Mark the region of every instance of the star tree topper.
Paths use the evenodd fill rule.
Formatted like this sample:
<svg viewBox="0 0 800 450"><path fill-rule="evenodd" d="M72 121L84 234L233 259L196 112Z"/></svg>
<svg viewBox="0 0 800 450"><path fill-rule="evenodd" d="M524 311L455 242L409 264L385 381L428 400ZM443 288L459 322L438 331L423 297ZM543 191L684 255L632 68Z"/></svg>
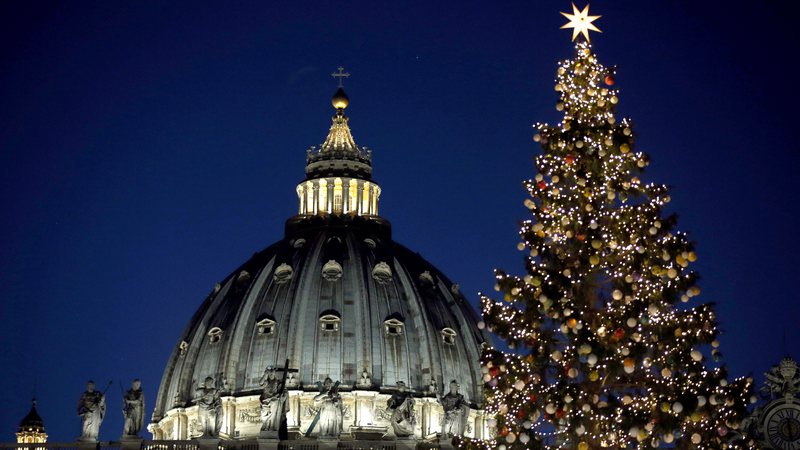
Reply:
<svg viewBox="0 0 800 450"><path fill-rule="evenodd" d="M573 28L573 42L581 33L585 37L586 41L590 42L589 30L593 31L602 32L592 22L601 17L602 16L589 16L589 4L580 12L573 2L572 4L573 14L571 14L562 12L560 13L570 21L561 27L561 29Z"/></svg>

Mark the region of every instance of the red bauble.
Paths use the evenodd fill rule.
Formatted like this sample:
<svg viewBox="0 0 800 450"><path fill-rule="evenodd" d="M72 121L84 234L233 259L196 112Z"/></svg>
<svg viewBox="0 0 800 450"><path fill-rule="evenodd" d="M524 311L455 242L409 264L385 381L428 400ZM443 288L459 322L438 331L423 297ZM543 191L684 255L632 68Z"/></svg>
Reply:
<svg viewBox="0 0 800 450"><path fill-rule="evenodd" d="M607 85L611 86L615 84L615 78L613 74L607 74L605 77L604 81Z"/></svg>
<svg viewBox="0 0 800 450"><path fill-rule="evenodd" d="M542 181L539 181L538 184L539 189L543 190L545 189L547 185L546 182Z"/></svg>
<svg viewBox="0 0 800 450"><path fill-rule="evenodd" d="M562 418L565 414L564 410L562 408L558 408L556 411L556 418Z"/></svg>
<svg viewBox="0 0 800 450"><path fill-rule="evenodd" d="M489 372L492 377L496 377L499 373L499 367L495 366L494 366L489 369Z"/></svg>
<svg viewBox="0 0 800 450"><path fill-rule="evenodd" d="M569 165L573 164L575 159L575 157L574 155L570 153L565 156L565 162Z"/></svg>
<svg viewBox="0 0 800 450"><path fill-rule="evenodd" d="M517 414L517 418L521 420L527 417L527 413L523 410L519 410Z"/></svg>
<svg viewBox="0 0 800 450"><path fill-rule="evenodd" d="M620 328L617 328L614 333L614 337L619 340L623 338L625 336L625 332L624 329Z"/></svg>

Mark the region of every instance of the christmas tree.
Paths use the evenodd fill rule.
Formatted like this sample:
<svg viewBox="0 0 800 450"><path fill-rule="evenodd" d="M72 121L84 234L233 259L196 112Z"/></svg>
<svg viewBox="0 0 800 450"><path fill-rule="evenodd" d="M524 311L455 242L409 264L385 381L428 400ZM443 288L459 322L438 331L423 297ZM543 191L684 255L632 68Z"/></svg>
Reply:
<svg viewBox="0 0 800 450"><path fill-rule="evenodd" d="M751 379L728 381L726 371L707 360L719 358L718 329L713 304L698 304L698 276L690 267L698 256L686 235L676 230L676 218L663 212L670 198L667 186L642 182L641 176L651 159L635 149L631 120L616 118L614 110L618 102L614 70L601 66L589 42L588 30L596 30L587 7L581 12L573 6L574 14L563 14L571 20L564 28L574 28L575 56L558 64L555 90L561 95L555 109L563 112L563 120L555 126L537 123L535 138L543 152L535 158L536 176L525 183L530 196L524 203L533 217L521 225L519 249L526 252L526 275L520 277L496 271L496 289L504 295L500 302L481 295L483 325L505 342L508 352L488 347L482 357L488 413L497 432L494 441L461 441L461 447L512 449L533 448L586 449L609 448L662 448L722 449L751 448L737 431L751 397Z"/></svg>

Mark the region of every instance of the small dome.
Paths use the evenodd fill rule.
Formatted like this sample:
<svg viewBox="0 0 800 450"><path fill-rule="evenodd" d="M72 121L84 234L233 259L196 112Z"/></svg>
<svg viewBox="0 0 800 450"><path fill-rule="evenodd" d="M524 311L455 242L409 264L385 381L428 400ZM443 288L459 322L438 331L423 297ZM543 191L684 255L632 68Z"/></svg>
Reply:
<svg viewBox="0 0 800 450"><path fill-rule="evenodd" d="M28 432L33 432L44 433L45 431L43 420L38 413L36 409L36 401L37 400L33 399L31 409L28 414L24 417L20 423L19 428L19 433Z"/></svg>
<svg viewBox="0 0 800 450"><path fill-rule="evenodd" d="M349 98L341 87L336 90L336 92L332 98L332 104L337 110L344 109L348 106L349 102Z"/></svg>

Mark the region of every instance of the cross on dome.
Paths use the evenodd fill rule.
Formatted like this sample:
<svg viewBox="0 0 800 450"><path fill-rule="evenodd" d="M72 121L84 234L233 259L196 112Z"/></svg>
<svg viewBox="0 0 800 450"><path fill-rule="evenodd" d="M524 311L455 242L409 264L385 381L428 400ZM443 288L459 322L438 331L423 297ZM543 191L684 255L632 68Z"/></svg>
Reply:
<svg viewBox="0 0 800 450"><path fill-rule="evenodd" d="M343 79L345 78L349 78L350 74L345 72L344 73L344 68L340 66L339 68L338 66L338 72L335 72L331 74L331 76L338 79L338 86L339 88L343 88Z"/></svg>

